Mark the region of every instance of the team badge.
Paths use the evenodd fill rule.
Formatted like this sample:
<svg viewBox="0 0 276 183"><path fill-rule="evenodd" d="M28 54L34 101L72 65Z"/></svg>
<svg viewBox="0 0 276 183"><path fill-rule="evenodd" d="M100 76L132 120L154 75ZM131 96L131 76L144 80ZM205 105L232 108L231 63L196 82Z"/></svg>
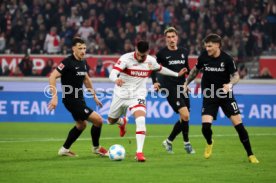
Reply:
<svg viewBox="0 0 276 183"><path fill-rule="evenodd" d="M148 63L148 66L149 70L153 70L153 66L152 63Z"/></svg>
<svg viewBox="0 0 276 183"><path fill-rule="evenodd" d="M181 54L181 57L184 58L184 54Z"/></svg>
<svg viewBox="0 0 276 183"><path fill-rule="evenodd" d="M221 67L224 67L225 65L223 61L221 64Z"/></svg>

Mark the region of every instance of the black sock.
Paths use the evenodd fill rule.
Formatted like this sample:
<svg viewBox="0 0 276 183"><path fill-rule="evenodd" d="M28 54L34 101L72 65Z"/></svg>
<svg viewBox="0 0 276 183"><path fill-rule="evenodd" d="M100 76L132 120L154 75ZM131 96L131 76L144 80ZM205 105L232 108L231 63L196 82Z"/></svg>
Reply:
<svg viewBox="0 0 276 183"><path fill-rule="evenodd" d="M204 136L207 142L207 144L211 145L212 143L212 134L211 125L212 125L211 123L203 122L202 125L202 133Z"/></svg>
<svg viewBox="0 0 276 183"><path fill-rule="evenodd" d="M179 120L175 123L175 124L172 131L171 132L171 133L168 138L168 140L173 141L175 138L182 130L181 124Z"/></svg>
<svg viewBox="0 0 276 183"><path fill-rule="evenodd" d="M235 128L238 133L240 140L242 143L246 151L248 156L253 155L250 143L248 134L242 123L241 123L237 125L236 124Z"/></svg>
<svg viewBox="0 0 276 183"><path fill-rule="evenodd" d="M92 143L94 147L98 147L99 145L99 141L101 133L101 127L97 127L93 125L92 124L91 131Z"/></svg>
<svg viewBox="0 0 276 183"><path fill-rule="evenodd" d="M71 146L81 134L82 132L83 131L76 128L78 127L74 126L69 132L66 140L63 146L64 148L69 149Z"/></svg>
<svg viewBox="0 0 276 183"><path fill-rule="evenodd" d="M189 121L182 121L181 123L182 129L182 133L184 142L189 142L189 135L188 137L189 131Z"/></svg>

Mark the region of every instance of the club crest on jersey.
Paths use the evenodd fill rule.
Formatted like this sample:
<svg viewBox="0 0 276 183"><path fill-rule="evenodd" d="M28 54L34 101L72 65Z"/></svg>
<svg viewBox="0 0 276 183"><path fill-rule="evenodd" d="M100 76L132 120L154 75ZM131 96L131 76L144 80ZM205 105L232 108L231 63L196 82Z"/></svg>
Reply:
<svg viewBox="0 0 276 183"><path fill-rule="evenodd" d="M152 63L148 63L148 68L151 70L153 70L153 66Z"/></svg>
<svg viewBox="0 0 276 183"><path fill-rule="evenodd" d="M221 64L221 67L224 67L225 65L223 61Z"/></svg>
<svg viewBox="0 0 276 183"><path fill-rule="evenodd" d="M184 58L184 54L181 54L181 57Z"/></svg>
<svg viewBox="0 0 276 183"><path fill-rule="evenodd" d="M59 70L63 70L64 66L65 67L63 63L60 63L58 67Z"/></svg>

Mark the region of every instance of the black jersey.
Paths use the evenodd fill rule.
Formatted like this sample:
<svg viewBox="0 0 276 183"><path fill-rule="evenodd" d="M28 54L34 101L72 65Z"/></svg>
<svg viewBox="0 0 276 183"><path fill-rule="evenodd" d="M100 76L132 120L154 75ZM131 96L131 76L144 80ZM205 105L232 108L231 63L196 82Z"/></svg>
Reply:
<svg viewBox="0 0 276 183"><path fill-rule="evenodd" d="M214 89L222 88L224 83L225 84L226 84L230 82L230 76L237 71L234 60L230 55L221 50L221 54L216 58L209 56L206 50L204 50L200 55L198 58L198 64L197 62L196 67L198 70L202 70L203 74L201 83L202 91L206 88L211 88L212 83L214 85Z"/></svg>
<svg viewBox="0 0 276 183"><path fill-rule="evenodd" d="M85 60L80 61L75 58L73 54L63 60L57 68L56 67L57 71L61 73L61 80L63 96L63 100L76 98L74 99L83 99L83 90L82 92L83 83L85 76L87 72L87 64Z"/></svg>
<svg viewBox="0 0 276 183"><path fill-rule="evenodd" d="M178 72L183 68L185 67L190 71L189 65L188 62L188 50L184 48L180 47L176 50L170 50L166 47L165 47L158 52L156 56L157 58L157 62L161 65L173 71ZM163 76L165 75L158 74L158 81L161 85L162 87L166 87L179 85L183 85L186 79L185 80L185 76L177 78L178 77L167 76Z"/></svg>

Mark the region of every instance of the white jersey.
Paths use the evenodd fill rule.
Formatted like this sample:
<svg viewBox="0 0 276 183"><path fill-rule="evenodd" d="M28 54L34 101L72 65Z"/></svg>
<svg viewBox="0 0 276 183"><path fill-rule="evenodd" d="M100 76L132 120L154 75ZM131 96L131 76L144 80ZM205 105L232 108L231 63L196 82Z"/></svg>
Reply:
<svg viewBox="0 0 276 183"><path fill-rule="evenodd" d="M119 79L120 77L125 83L120 87L116 85L115 86L114 90L114 94L121 98L145 98L147 94L146 84L148 77L152 74L150 73L154 70L160 71L162 67L162 66L158 64L156 60L153 56L147 55L145 61L141 63L136 60L136 56L135 52L131 52L125 54L121 56L113 68L114 69L118 70L120 73Z"/></svg>

